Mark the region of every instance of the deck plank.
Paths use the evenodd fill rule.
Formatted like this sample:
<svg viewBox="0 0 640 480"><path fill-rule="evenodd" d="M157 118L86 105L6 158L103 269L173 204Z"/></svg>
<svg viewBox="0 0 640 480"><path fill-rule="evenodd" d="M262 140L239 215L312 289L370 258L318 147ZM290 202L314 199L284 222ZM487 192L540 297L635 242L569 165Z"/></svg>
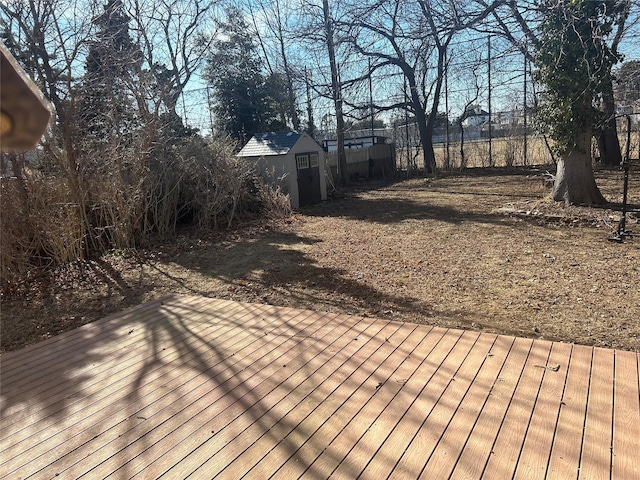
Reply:
<svg viewBox="0 0 640 480"><path fill-rule="evenodd" d="M76 375L78 370L77 363L59 364L66 372L72 370L73 374L53 372L51 382L54 386L50 387L46 398L38 403L40 396L28 396L19 409L12 411L10 419L2 423L7 427L11 426L14 432L19 430L21 437L31 434L34 427L46 428L53 421L60 429L59 417L63 415L65 423L71 420L74 412L87 407L83 401L89 391L101 392L92 396L94 403L100 398L106 398L120 387L128 388L132 379L139 374L141 366L152 361L157 367L172 360L177 355L181 354L171 338L166 337L162 339L155 338L154 341L162 341L164 345L161 351L157 352L147 348L148 344L146 339L139 335L136 348L128 348L124 351L116 350L109 353L109 358L98 364L90 363L81 369L91 373L90 377L86 379L86 374ZM211 335L236 334L233 325L218 325L212 322L208 324L196 325L191 330L192 337L180 344L180 349L189 349L197 340L196 335L205 330ZM139 324L128 324L129 330L139 328ZM80 384L81 388L72 388L70 394L69 384ZM251 313L247 313L248 320L252 318ZM18 439L14 434L14 442Z"/></svg>
<svg viewBox="0 0 640 480"><path fill-rule="evenodd" d="M389 324L387 328L377 335L367 346L359 360L350 364L345 370L342 378L338 377L329 387L328 393L315 410L313 416L309 416L299 425L298 430L303 436L297 438L298 448L293 449L289 458L282 468L276 472L275 478L296 478L301 475L312 477L317 475L315 460L326 450L333 450L337 447L332 442L358 411L374 393L379 382L392 371L394 363L392 354L414 329L405 329L397 324Z"/></svg>
<svg viewBox="0 0 640 480"><path fill-rule="evenodd" d="M482 478L499 480L512 477L515 471L529 427L532 413L536 401L551 349L551 342L535 340L533 344L517 386L511 399L508 408L496 437L493 441L490 458L485 467Z"/></svg>
<svg viewBox="0 0 640 480"><path fill-rule="evenodd" d="M297 403L291 402L286 406L287 410L268 431L257 437L253 445L234 460L223 473L232 478L235 474L239 479L244 473L254 478L268 478L286 459L300 442L305 430L299 426L306 419L311 416L324 399L324 395L316 394L322 388L329 388L333 385L339 385L340 379L337 373L362 349L364 343L355 341L351 330L340 339L340 343L346 342L345 347L340 346L340 350L331 352L327 350L322 353L328 358L320 367L305 378L291 378L291 382L296 386L293 391L295 395L303 397ZM351 327L366 328L355 334L362 339L364 335L373 339L386 324L364 320ZM253 459L254 465L248 465L244 459L245 455ZM272 447L274 442L283 447L275 449Z"/></svg>
<svg viewBox="0 0 640 480"><path fill-rule="evenodd" d="M640 396L635 386L639 382L638 373L638 357L630 352L617 351L615 355L614 400L613 439L612 448L613 462L611 479L627 480L640 479L640 435L636 434L629 430L629 425L635 425L640 431Z"/></svg>
<svg viewBox="0 0 640 480"><path fill-rule="evenodd" d="M421 474L421 478L448 478L462 453L467 440L489 396L493 384L503 366L515 339L508 337L498 337L483 362L478 373L473 380L467 392L457 408L451 420L425 468Z"/></svg>
<svg viewBox="0 0 640 480"><path fill-rule="evenodd" d="M536 400L526 437L523 445L523 449L517 465L514 478L524 480L532 480L546 477L550 454L556 429L570 359L571 345L560 343L553 343L550 355L547 363L543 368L543 377L541 387Z"/></svg>
<svg viewBox="0 0 640 480"><path fill-rule="evenodd" d="M461 337L462 331L445 331L438 329L432 333L442 335L435 345L424 353L421 364L412 376L403 383L401 393L390 407L391 411L384 410L381 415L381 419L389 425L386 437L383 440L382 444L374 454L362 473L362 478L370 478L383 479L389 476L397 461L398 452L403 452L408 446L410 441L416 434L423 420L427 414L426 403L420 400L424 391L430 384L431 380L444 360L451 352ZM401 418L393 426L392 421L400 414Z"/></svg>
<svg viewBox="0 0 640 480"><path fill-rule="evenodd" d="M127 323L123 326L105 324L98 334L88 329L80 328L81 334L74 331L73 341L56 343L49 354L42 354L35 363L30 359L22 364L18 372L14 372L10 367L3 365L3 372L7 371L7 375L3 375L3 381L11 387L2 390L8 400L1 412L3 423L9 424L20 421L25 417L34 414L33 407L51 408L43 400L54 403L58 400L53 394L64 392L78 384L83 384L88 379L113 365L113 359L138 348L144 343L140 341L144 334L142 329L138 328L136 334L128 334L142 323L158 321L157 309L140 312L135 324ZM106 345L112 338L119 338L119 345L110 345L115 351L105 352L95 340L94 334L103 338ZM65 369L65 376L60 378L60 368ZM92 332L85 335L84 330Z"/></svg>
<svg viewBox="0 0 640 480"><path fill-rule="evenodd" d="M244 388L255 387L249 391L252 401L244 404L238 403L229 405L228 410L225 414L228 420L223 424L214 417L203 426L206 430L210 425L212 434L203 443L191 435L179 444L179 453L184 454L185 466L168 470L161 460L147 467L142 465L138 475L146 477L164 474L174 478L183 478L211 458L215 456L217 465L207 473L212 477L230 462L228 450L236 447L240 443L236 438L241 435L248 436L245 432L257 423L257 431L268 432L267 428L261 429L260 416L256 414L262 407L264 416L265 405L275 406L282 402L292 401L303 390L313 390L312 381L302 382L304 376L310 377L310 370L319 366L313 363L323 361L322 351L306 348L298 348L290 351L288 356L283 357L270 368L265 364L258 365L260 375L245 383ZM333 326L323 338L321 333L316 333L318 343L324 339L329 347L337 348L346 343L351 343L350 336L357 336L360 332L351 332L353 325L338 324L331 322L323 326ZM175 446L168 442L164 447L164 455L175 455ZM303 342L309 347L309 340L300 338L298 342ZM266 418L265 422L278 416L273 415ZM257 433L252 439L259 438ZM169 440L173 441L174 435Z"/></svg>
<svg viewBox="0 0 640 480"><path fill-rule="evenodd" d="M639 353L627 352L351 316L197 297L175 295L144 304L26 348L0 356L0 478L247 478L361 478L365 479L464 478L602 478L639 479L640 419Z"/></svg>
<svg viewBox="0 0 640 480"><path fill-rule="evenodd" d="M612 440L614 373L614 351L595 347L593 357L593 364L591 373L586 416L584 427L582 451L579 468L579 479L610 479L610 470L612 463Z"/></svg>
<svg viewBox="0 0 640 480"><path fill-rule="evenodd" d="M109 379L118 380L110 385L98 385L96 389L83 391L81 397L88 400L93 400L99 396L100 400L89 405L80 403L73 413L67 415L61 422L57 417L53 418L55 430L52 436L51 428L44 430L44 434L49 433L51 436L36 445L61 458L87 442L100 443L107 438L106 434L109 430L126 422L131 423L131 419L143 415L135 409L137 399L143 406L154 401L154 394L162 392L164 396L170 395L172 391L167 380L176 377L181 385L186 382L181 369L169 370L163 367L171 364L171 360L179 358L184 362L192 361L197 355L197 349L192 352L172 352L166 356L154 359L151 363L154 369L145 369L141 363L134 378L118 379L118 375L110 375ZM38 456L38 452L32 447L21 455L27 462ZM238 331L232 328L229 337L235 343ZM201 322L196 322L190 334L197 335L197 328ZM255 315L247 315L248 320L256 319ZM123 398L127 401L124 404L115 400ZM180 342L180 346L184 348L187 342ZM100 435L100 440L94 439L95 435ZM207 361L200 357L198 361ZM196 321L201 317L195 316ZM37 443L31 440L32 445Z"/></svg>
<svg viewBox="0 0 640 480"><path fill-rule="evenodd" d="M430 332L423 329L416 329L394 352L395 362L389 364L389 370L378 372L374 381L367 387L370 391L370 398L364 402L358 411L332 442L332 449L344 452L344 458L340 460L326 450L314 463L312 467L314 474L322 478L330 476L337 478L357 478L377 449L389 427L379 416L386 410L393 416L397 413L386 409L392 401L400 391L402 384L398 380L410 377L418 366L420 362L416 349L426 340ZM392 417L391 424L396 423Z"/></svg>
<svg viewBox="0 0 640 480"><path fill-rule="evenodd" d="M440 366L429 384L423 393L422 401L428 410L420 422L420 427L411 439L409 444L400 457L391 474L392 478L418 478L456 407L469 385L470 381L478 370L496 338L492 335L482 336L474 332L465 332L456 347ZM470 355L472 351L478 355Z"/></svg>
<svg viewBox="0 0 640 480"><path fill-rule="evenodd" d="M560 408L560 412L547 472L547 479L564 480L568 478L577 478L582 446L582 442L592 364L593 348L573 345L566 381Z"/></svg>
<svg viewBox="0 0 640 480"><path fill-rule="evenodd" d="M488 392L489 396L477 420L455 465L451 478L458 479L479 479L491 454L492 442L497 435L513 394L522 374L523 369L531 348L533 341L528 339L516 338L513 343L502 368Z"/></svg>

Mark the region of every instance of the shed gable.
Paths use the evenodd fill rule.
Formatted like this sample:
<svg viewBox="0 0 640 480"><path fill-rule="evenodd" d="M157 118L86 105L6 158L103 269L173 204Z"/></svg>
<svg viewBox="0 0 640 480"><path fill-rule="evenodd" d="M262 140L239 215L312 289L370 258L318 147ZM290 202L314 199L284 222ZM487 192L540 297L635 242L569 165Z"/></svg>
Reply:
<svg viewBox="0 0 640 480"><path fill-rule="evenodd" d="M303 134L296 132L279 132L275 133L272 132L268 133L258 133L253 136L246 145L242 148L238 154L239 157L257 157L279 155L286 155L292 147L293 147Z"/></svg>

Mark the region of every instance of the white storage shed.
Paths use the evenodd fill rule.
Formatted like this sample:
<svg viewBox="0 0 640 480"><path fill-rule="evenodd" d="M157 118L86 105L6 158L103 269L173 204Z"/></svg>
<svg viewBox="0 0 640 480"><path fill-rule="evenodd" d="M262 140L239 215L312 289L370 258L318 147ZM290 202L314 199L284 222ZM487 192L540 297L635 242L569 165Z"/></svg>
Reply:
<svg viewBox="0 0 640 480"><path fill-rule="evenodd" d="M320 202L327 199L325 172L325 156L323 148L310 136L304 132L272 132L255 134L237 155L255 162L260 172L268 181L277 183L290 196L292 207L296 208Z"/></svg>

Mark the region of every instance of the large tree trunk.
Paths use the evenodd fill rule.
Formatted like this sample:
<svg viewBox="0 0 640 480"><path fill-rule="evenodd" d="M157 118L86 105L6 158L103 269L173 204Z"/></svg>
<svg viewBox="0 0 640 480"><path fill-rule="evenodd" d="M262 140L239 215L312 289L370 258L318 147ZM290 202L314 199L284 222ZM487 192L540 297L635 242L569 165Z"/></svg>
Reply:
<svg viewBox="0 0 640 480"><path fill-rule="evenodd" d="M421 102L414 74L416 72L408 70L404 72L408 82L410 91L411 105L412 103L421 143L423 150L423 161L425 174L435 173L435 156L433 147L432 136L433 127L429 128L428 118Z"/></svg>
<svg viewBox="0 0 640 480"><path fill-rule="evenodd" d="M616 119L615 118L616 109L613 86L613 78L610 67L606 72L605 83L602 100L602 105L605 116L608 119L602 129L598 137L598 145L602 162L606 165L618 165L622 163L622 155L618 136ZM611 51L616 52L625 30L625 26L631 6L630 0L625 0L622 4L627 13L619 16L617 21L615 35L611 44Z"/></svg>
<svg viewBox="0 0 640 480"><path fill-rule="evenodd" d="M433 125L427 125L427 131L425 136L422 142L423 147L423 151L425 171L426 174L434 174L436 171L436 162L434 149L433 142Z"/></svg>
<svg viewBox="0 0 640 480"><path fill-rule="evenodd" d="M616 119L614 118L606 123L602 129L598 137L598 145L602 163L606 165L619 165L622 161L622 156L617 131Z"/></svg>
<svg viewBox="0 0 640 480"><path fill-rule="evenodd" d="M555 201L563 201L567 204L577 204L598 205L607 203L600 191L595 181L590 152L590 146L592 131L587 131L580 135L576 146L572 151L559 158L552 196Z"/></svg>

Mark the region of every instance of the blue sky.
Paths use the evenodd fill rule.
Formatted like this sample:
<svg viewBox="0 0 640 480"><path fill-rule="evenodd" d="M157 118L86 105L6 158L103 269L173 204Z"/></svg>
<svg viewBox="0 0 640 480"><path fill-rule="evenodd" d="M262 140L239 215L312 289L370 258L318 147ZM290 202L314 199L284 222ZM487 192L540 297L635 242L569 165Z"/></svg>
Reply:
<svg viewBox="0 0 640 480"><path fill-rule="evenodd" d="M486 35L481 35L476 40L466 39L453 44L451 56L451 72L449 76L449 116L454 118L461 113L463 105L476 95L475 78L469 67L471 61L479 58L486 63L477 70L479 90L478 102L483 108L488 109L487 53L488 49ZM494 112L523 108L524 60L522 56L497 38L492 38L492 108ZM187 88L183 100L179 106L179 110L190 125L199 128L205 133L210 131L211 118L207 106L207 89L201 79L195 78ZM402 76L396 75L393 80L383 79L373 78L373 94L375 102L383 103L402 97ZM640 24L638 20L639 12L635 9L629 22L632 26L619 48L627 60L640 60ZM317 97L313 100L315 121L317 126L324 115L332 116L333 108L330 101ZM361 71L367 67L365 60L360 60L342 65L343 81L350 71ZM299 108L306 119L306 98L304 90L299 90ZM304 46L294 48L298 62L305 57ZM361 97L368 100L368 85L364 84L360 89ZM313 69L318 59L310 57L308 68ZM328 61L320 59L324 72L328 72ZM439 111L445 111L444 97L441 99ZM530 79L527 87L530 96L533 91ZM388 121L390 114L383 114L378 117ZM352 93L347 91L345 97ZM316 72L316 80L320 77Z"/></svg>

